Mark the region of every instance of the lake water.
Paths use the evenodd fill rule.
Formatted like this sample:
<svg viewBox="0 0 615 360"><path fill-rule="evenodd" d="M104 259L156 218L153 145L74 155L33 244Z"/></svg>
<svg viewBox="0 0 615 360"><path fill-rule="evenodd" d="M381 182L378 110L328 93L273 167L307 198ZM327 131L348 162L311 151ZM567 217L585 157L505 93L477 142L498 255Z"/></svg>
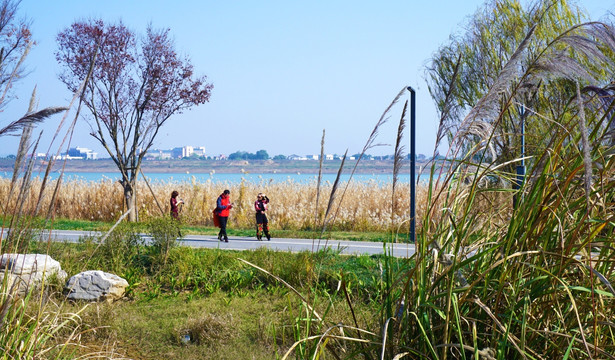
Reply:
<svg viewBox="0 0 615 360"><path fill-rule="evenodd" d="M240 173L162 173L147 173L145 174L149 182L165 182L178 183L195 181L200 183L208 181L222 183L226 182L233 184L241 182L243 180L253 183L277 183L291 181L297 183L308 183L317 181L318 175L298 173L290 174L274 173L262 174ZM120 176L118 172L66 172L63 177L67 180L77 180L97 182L104 179L119 180ZM393 178L392 174L355 174L352 178L353 182L365 183L369 182L386 183L391 183ZM337 175L335 174L322 174L322 181L333 183ZM398 181L401 183L409 183L410 179L410 175L407 173L398 175ZM349 174L342 174L340 180L346 182L350 176ZM6 172L0 173L0 177L12 177L11 173ZM59 175L58 171L49 175L53 179L57 179ZM424 173L421 179L426 178Z"/></svg>

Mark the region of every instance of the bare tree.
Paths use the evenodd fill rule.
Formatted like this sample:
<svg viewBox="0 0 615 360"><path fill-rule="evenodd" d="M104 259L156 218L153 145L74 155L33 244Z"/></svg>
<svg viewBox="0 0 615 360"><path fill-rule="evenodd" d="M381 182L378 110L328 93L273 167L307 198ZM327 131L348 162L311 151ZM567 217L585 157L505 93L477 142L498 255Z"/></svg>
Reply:
<svg viewBox="0 0 615 360"><path fill-rule="evenodd" d="M0 1L0 88L2 89L0 95L0 109L4 108L10 99L10 92L13 83L21 78L23 74L23 69L22 64L32 44L31 39L31 34L28 22L24 19L17 19L17 12L20 1L6 0Z"/></svg>
<svg viewBox="0 0 615 360"><path fill-rule="evenodd" d="M18 18L17 13L20 1L6 0L0 0L0 110L4 109L12 98L12 90L16 82L24 76L23 64L33 43L31 37L29 22L25 19ZM35 124L41 122L48 117L67 108L61 107L46 108L40 111L35 111L35 106L32 101L28 112L19 119L0 125L0 136L15 135L22 131L21 141L17 153L12 183L16 181L20 167L29 148L31 132ZM36 98L33 93L32 99Z"/></svg>
<svg viewBox="0 0 615 360"><path fill-rule="evenodd" d="M90 110L87 118L92 129L91 135L104 147L120 171L125 201L128 209L135 209L135 199L134 194L137 176L144 156L153 143L162 125L173 115L208 101L214 85L206 83L206 76L194 76L193 67L188 59L180 58L169 35L169 29L154 30L150 25L143 37L139 38L122 23L104 24L102 20L91 20L75 23L58 34L57 39L59 47L55 58L64 67L60 78L74 93L85 78L90 64L94 60L93 74L86 85L83 104ZM128 220L136 221L136 211L132 211Z"/></svg>

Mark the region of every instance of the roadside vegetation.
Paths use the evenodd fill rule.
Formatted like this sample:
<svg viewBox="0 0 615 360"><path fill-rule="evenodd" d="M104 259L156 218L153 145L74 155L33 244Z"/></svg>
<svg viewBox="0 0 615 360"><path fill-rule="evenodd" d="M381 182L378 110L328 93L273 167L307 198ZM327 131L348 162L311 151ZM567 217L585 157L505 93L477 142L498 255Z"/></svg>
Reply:
<svg viewBox="0 0 615 360"><path fill-rule="evenodd" d="M99 221L75 220L61 219L54 219L52 227L56 230L75 230L97 232L106 232L115 224ZM394 234L380 232L328 231L326 235L326 239L335 240L370 241L375 242L389 241ZM317 231L271 229L277 238L315 239L320 238L321 233ZM181 223L180 228L183 236L190 235L203 235L216 236L220 229L212 226L186 225ZM230 236L255 237L255 228L249 228L243 229L239 228L228 228L227 231ZM395 238L396 241L405 242L408 238L407 229L400 229ZM142 223L132 224L136 232L143 233L147 233L146 224ZM37 223L43 223L41 219L37 219Z"/></svg>
<svg viewBox="0 0 615 360"><path fill-rule="evenodd" d="M62 303L60 311L80 314L79 345L64 349L74 358L102 350L116 358L150 359L173 356L195 359L231 359L242 358L269 359L281 356L292 347L297 338L312 331L324 331L325 322L311 323L309 308L348 323L353 322L345 298L351 299L359 325L370 328L377 324L379 315L375 310L386 294L382 273L386 268L397 271L410 265L407 261L378 256L341 256L333 251L307 252L295 254L262 249L240 252L173 247L166 256L155 246L146 246L130 240L135 238L130 228L120 227L102 245L94 239L84 239L78 244L31 242L31 252L46 252L66 266L65 270L71 274L93 268L117 274L128 280L129 286L126 300L111 304ZM265 272L251 266L242 260L259 265ZM61 288L55 288L57 297L61 297ZM190 336L190 341L182 343L184 335ZM301 299L294 290L306 298ZM285 284L275 278L284 279Z"/></svg>

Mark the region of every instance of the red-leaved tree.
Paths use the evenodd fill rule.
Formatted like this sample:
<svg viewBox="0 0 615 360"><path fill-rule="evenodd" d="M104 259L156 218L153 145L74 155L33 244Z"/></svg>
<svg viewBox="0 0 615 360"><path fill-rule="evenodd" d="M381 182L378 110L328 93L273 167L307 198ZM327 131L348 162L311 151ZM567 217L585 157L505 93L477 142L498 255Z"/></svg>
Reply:
<svg viewBox="0 0 615 360"><path fill-rule="evenodd" d="M139 38L122 23L109 25L100 20L91 20L75 23L58 34L57 39L59 47L55 59L64 67L60 77L70 91L76 92L87 76L93 62L92 75L87 83L82 97L83 105L90 110L86 117L90 124L93 136L102 144L121 172L121 183L127 208L133 210L129 215L129 220L133 221L137 219L134 191L137 177L143 158L152 145L162 125L174 115L209 100L213 85L207 83L205 76L195 76L190 60L180 58L169 36L169 30L154 30L149 26L144 37Z"/></svg>

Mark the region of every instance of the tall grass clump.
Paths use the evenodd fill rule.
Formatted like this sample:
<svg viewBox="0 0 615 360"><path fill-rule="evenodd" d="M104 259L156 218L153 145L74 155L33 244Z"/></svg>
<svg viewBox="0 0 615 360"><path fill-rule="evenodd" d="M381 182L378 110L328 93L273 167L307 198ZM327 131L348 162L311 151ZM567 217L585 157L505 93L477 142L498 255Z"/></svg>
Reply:
<svg viewBox="0 0 615 360"><path fill-rule="evenodd" d="M615 94L612 87L582 86L573 69L593 61L604 61L615 49L615 32L611 26L599 22L577 25L560 35L541 52L525 51L537 28L532 27L502 69L492 86L449 137L451 141L446 168L441 173L433 165L424 211L416 218L421 224L416 243L416 253L408 261L413 266L391 269L389 256L383 262L379 328L362 327L359 323L338 323L335 318L316 316L313 302L306 304L304 316L311 319L284 358L344 358L391 359L410 358L435 359L615 359L615 288L615 258L613 210L615 206L615 145L613 134ZM521 107L530 111L527 121L543 122L526 160L530 167L524 182L519 184L513 169L522 159L499 160L493 145L503 116L519 116ZM562 80L572 91L560 93L563 111L543 114L519 102L527 95L524 91L537 76L562 76L563 67L570 70ZM565 45L568 53L550 57ZM347 296L350 313L356 299ZM520 59L528 59L530 66L520 66ZM521 185L519 190L512 190L513 182ZM511 207L514 194L517 206Z"/></svg>
<svg viewBox="0 0 615 360"><path fill-rule="evenodd" d="M154 254L155 262L162 265L166 265L170 250L174 247L178 246L178 237L181 237L178 221L171 217L167 216L167 217L158 218L150 220L147 225L148 231L152 236L151 251Z"/></svg>
<svg viewBox="0 0 615 360"><path fill-rule="evenodd" d="M65 313L48 300L49 292L54 290L49 286L50 278L40 283L34 283L33 276L24 281L21 275L14 275L9 265L5 265L0 281L0 358L5 359L19 359L62 358L68 351L68 343L57 344L53 341L60 333L68 331L67 340L74 339L79 330L79 313ZM14 176L5 193L7 201L2 207L2 229L0 229L0 254L21 253L27 252L31 241L37 238L40 230L33 227L40 224L34 221L35 215L31 210L32 191L30 179L32 166L32 159L15 164L15 173L20 172L22 164L25 169L20 177ZM38 121L67 108L56 108L44 114L39 113ZM22 122L22 127L27 127L35 122ZM17 289L25 285L25 296ZM12 6L10 2L4 1L1 6ZM30 133L24 129L22 139ZM34 112L30 111L27 116L33 116Z"/></svg>
<svg viewBox="0 0 615 360"><path fill-rule="evenodd" d="M150 262L146 260L148 258L143 247L144 242L137 227L129 223L121 223L104 237L94 236L88 236L80 238L80 245L81 253L83 257L79 259L72 259L67 266L76 266L72 270L79 273L84 264L97 269L104 269L109 272L116 274L123 274L130 269L134 267L144 267Z"/></svg>
<svg viewBox="0 0 615 360"><path fill-rule="evenodd" d="M77 339L81 331L80 311L72 312L63 311L61 304L55 304L57 287L51 286L54 279L47 277L35 283L34 275L26 278L12 272L13 267L5 265L0 282L0 359L63 359L72 357L71 343ZM28 251L32 240L39 238L41 224L33 220L43 218L49 221L53 221L53 199L45 209L40 204L40 199L46 196L53 198L60 187L60 181L54 189L45 190L45 186L33 187L32 178L35 162L33 158L26 155L36 153L42 133L33 139L33 134L36 124L57 113L64 112L63 124L68 114L68 110L79 97L78 91L69 107L51 107L40 110L36 110L36 91L33 91L28 111L22 118L0 127L0 137L12 134L21 134L21 140L18 149L12 178L4 183L2 194L4 200L0 208L2 219L2 226L0 230L0 255L10 253L24 253ZM0 33L4 34L0 42L0 77L2 81L0 107L5 107L12 96L10 91L16 82L24 75L22 66L33 43L27 21L17 21L17 12L19 1L4 0L0 2ZM71 133L75 120L66 132ZM46 228L50 222L45 222L41 228ZM56 134L60 133L61 124ZM41 182L46 182L46 175ZM58 341L61 337L64 341Z"/></svg>

